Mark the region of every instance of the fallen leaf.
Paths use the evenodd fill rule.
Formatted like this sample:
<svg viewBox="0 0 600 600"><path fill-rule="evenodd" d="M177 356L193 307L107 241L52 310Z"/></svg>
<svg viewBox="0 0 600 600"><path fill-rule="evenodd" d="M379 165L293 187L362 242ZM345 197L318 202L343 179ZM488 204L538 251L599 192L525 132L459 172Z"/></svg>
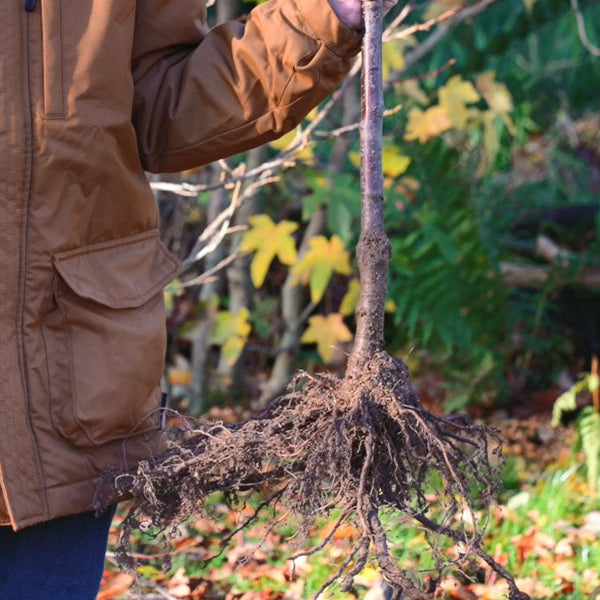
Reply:
<svg viewBox="0 0 600 600"><path fill-rule="evenodd" d="M439 589L447 594L447 597L453 600L474 600L479 597L462 583L452 576L447 576L439 583Z"/></svg>
<svg viewBox="0 0 600 600"><path fill-rule="evenodd" d="M558 557L573 557L575 554L573 547L571 543L568 539L564 538L559 540L556 545L554 549L555 555Z"/></svg>
<svg viewBox="0 0 600 600"><path fill-rule="evenodd" d="M553 559L550 549L555 548L556 541L550 536L539 531L538 527L532 526L525 534L517 535L512 538L511 543L516 547L519 564L523 563L529 554L533 554L539 559L548 560Z"/></svg>
<svg viewBox="0 0 600 600"><path fill-rule="evenodd" d="M109 600L117 598L131 588L135 580L131 574L123 572L113 572L105 570L102 584L99 592L95 600Z"/></svg>
<svg viewBox="0 0 600 600"><path fill-rule="evenodd" d="M508 589L508 585L503 580L488 584L471 584L467 587L469 591L474 594L473 598L480 600L505 600Z"/></svg>
<svg viewBox="0 0 600 600"><path fill-rule="evenodd" d="M543 598L552 596L552 590L539 581L538 581L531 577L515 579L515 582L521 591L533 598Z"/></svg>
<svg viewBox="0 0 600 600"><path fill-rule="evenodd" d="M191 589L189 583L189 577L185 574L185 570L182 566L170 577L167 583L167 589L170 595L176 598L187 598L191 593Z"/></svg>
<svg viewBox="0 0 600 600"><path fill-rule="evenodd" d="M345 540L352 540L358 538L359 534L358 530L351 523L341 523L335 530L332 536L332 531L334 528L337 521L335 520L325 524L321 533L321 538L324 539L331 535L331 539L338 541Z"/></svg>

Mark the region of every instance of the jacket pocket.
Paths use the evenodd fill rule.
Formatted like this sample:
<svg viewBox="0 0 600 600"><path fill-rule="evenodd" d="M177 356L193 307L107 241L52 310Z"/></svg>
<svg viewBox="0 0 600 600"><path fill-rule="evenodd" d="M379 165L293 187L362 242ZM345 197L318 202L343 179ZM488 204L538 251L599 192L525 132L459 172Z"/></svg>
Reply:
<svg viewBox="0 0 600 600"><path fill-rule="evenodd" d="M161 243L156 232L152 231L55 255L53 259L55 271L53 307L44 319L43 330L48 362L51 418L55 429L77 446L97 445L113 440L159 428L160 380L163 372L166 340L163 288L180 270L180 264Z"/></svg>
<svg viewBox="0 0 600 600"><path fill-rule="evenodd" d="M41 2L42 36L42 53L44 108L44 115L50 118L62 118L66 116L65 91L63 77L63 28L61 0L45 0Z"/></svg>

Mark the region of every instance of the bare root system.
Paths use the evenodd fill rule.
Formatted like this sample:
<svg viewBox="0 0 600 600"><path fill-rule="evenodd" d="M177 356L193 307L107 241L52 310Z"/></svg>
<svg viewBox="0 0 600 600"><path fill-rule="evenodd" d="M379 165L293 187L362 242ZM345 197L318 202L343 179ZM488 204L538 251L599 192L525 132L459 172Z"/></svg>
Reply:
<svg viewBox="0 0 600 600"><path fill-rule="evenodd" d="M471 423L465 418L439 417L427 411L411 388L405 364L381 351L369 359L358 372L341 379L331 375L298 374L286 394L276 400L259 416L234 425L200 421L192 429L178 432L161 455L140 464L137 472L102 481L96 502L100 508L117 488L118 493L134 495L135 502L121 530L121 555L127 560L129 533L147 522L164 532L187 517L205 512L207 496L218 491L233 499L258 489L269 498L258 507L257 512L276 502L297 514L306 530L337 507L342 514L320 547L326 544L343 522L351 522L359 531L354 547L338 571L321 589L337 581L346 591L369 560L375 559L385 579L407 599L431 599L437 580L430 578L425 584L417 574L401 567L393 554L388 528L415 522L427 531L440 574L446 566L437 545L440 537L448 537L460 550L461 558L477 556L508 581L510 600L524 600L529 597L519 591L512 577L481 548L489 508L495 499L502 459L500 439L496 430Z"/></svg>

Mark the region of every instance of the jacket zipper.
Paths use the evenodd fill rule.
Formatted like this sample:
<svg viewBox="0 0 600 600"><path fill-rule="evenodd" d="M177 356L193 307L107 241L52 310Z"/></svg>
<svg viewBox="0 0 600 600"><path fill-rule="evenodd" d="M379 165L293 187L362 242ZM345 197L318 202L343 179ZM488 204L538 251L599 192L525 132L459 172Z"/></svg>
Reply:
<svg viewBox="0 0 600 600"><path fill-rule="evenodd" d="M25 10L28 11L34 11L35 9L36 4L36 0L26 0L25 3Z"/></svg>

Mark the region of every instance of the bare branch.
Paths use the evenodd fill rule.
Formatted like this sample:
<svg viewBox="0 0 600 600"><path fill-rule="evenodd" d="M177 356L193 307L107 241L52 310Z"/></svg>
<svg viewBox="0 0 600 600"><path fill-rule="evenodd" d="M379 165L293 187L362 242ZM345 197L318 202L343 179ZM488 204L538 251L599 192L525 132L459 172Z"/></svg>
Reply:
<svg viewBox="0 0 600 600"><path fill-rule="evenodd" d="M600 48L594 45L590 40L587 34L584 18L579 5L578 0L571 0L571 6L575 16L577 25L578 34L582 44L589 52L595 56L600 56Z"/></svg>

